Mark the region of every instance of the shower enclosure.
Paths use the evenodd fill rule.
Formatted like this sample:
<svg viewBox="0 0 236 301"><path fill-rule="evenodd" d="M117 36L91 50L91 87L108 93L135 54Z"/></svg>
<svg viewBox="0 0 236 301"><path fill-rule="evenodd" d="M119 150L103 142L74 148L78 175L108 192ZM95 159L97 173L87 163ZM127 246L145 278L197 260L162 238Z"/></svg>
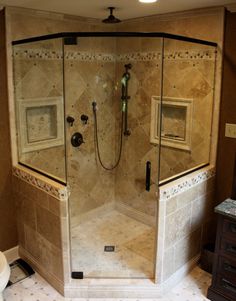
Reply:
<svg viewBox="0 0 236 301"><path fill-rule="evenodd" d="M155 278L156 268L157 241L158 191L159 186L185 174L209 164L210 153L216 53L215 43L162 33L66 33L34 38L13 42L16 121L19 163L66 185L69 189L70 233L72 278Z"/></svg>

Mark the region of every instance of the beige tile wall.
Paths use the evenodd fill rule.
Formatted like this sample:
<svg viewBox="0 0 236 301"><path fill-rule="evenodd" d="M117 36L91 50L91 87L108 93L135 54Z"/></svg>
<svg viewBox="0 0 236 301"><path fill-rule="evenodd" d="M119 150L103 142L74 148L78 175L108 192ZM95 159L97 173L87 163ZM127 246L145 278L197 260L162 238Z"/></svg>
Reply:
<svg viewBox="0 0 236 301"><path fill-rule="evenodd" d="M160 181L190 169L203 164L209 163L210 157L211 130L212 120L214 90L215 60L215 49L210 47L195 45L197 51L193 49L192 44L188 50L188 43L179 42L171 43L168 41L168 48L166 54L170 53L175 56L174 52L183 51L187 51L189 55L187 59L182 59L177 57L169 59L164 59L164 70L163 97L173 97L183 99L188 99L192 101L192 117L190 123L190 150L183 150L162 145L161 151L160 172ZM201 58L208 50L209 58L205 55Z"/></svg>
<svg viewBox="0 0 236 301"><path fill-rule="evenodd" d="M215 176L208 179L177 195L166 200L160 199L160 204L164 206L160 207L161 212L164 216L163 220L159 221L159 225L162 221L164 229L164 234L160 243L163 243L162 258L159 263L162 267L162 274L159 275L161 282L165 281L179 269L200 254L201 248L205 241L203 236L206 229L213 218L214 198L214 186ZM160 252L157 257L161 256Z"/></svg>
<svg viewBox="0 0 236 301"><path fill-rule="evenodd" d="M159 150L158 146L150 143L151 99L151 95L160 95L160 60L151 60L143 61L139 59L128 59L118 63L117 72L117 81L119 81L124 71L124 65L128 63L132 63L132 68L130 71L131 77L129 82L128 93L130 97L128 101L128 125L131 135L127 137L123 137L123 148L121 160L115 175L115 200L118 207L121 205L144 214L155 222L157 210L157 201L156 196L158 176L158 160ZM151 178L152 184L150 192L145 191L146 161L150 161L152 165ZM118 44L118 54L126 50L125 54L134 53L136 44L128 47L128 41L124 40L124 43ZM158 38L154 41L157 49L160 45L160 42ZM120 120L120 113L117 108L116 121ZM137 50L139 54L143 54L144 46ZM117 121L116 128L116 137L118 137L118 127L119 123ZM120 100L117 96L117 107L120 107ZM139 39L139 43L144 45L144 39Z"/></svg>
<svg viewBox="0 0 236 301"><path fill-rule="evenodd" d="M113 167L115 160L115 144L114 139L115 131L114 98L113 100L114 90L115 62L108 62L97 59L76 60L66 56L65 63L65 100L66 116L71 115L75 120L73 127L66 123L67 137L67 167L68 183L71 190L70 201L71 223L72 227L78 225L81 221L82 216L102 206L106 206L114 202L114 177L115 171L105 171L100 165L95 147L94 136L94 119L92 106L92 102L96 101L97 105L97 115L98 137L99 148L102 162L108 168ZM103 39L98 38L96 41L99 47L88 51L90 42L85 40L79 41L78 46L65 46L66 54L70 52L74 55L82 51L89 56L106 53L112 56L115 41L105 44ZM84 142L78 149L71 145L71 136L76 132L82 133ZM83 125L81 118L81 114L88 115L88 123Z"/></svg>
<svg viewBox="0 0 236 301"><path fill-rule="evenodd" d="M54 41L49 41L32 43L23 45L14 46L14 56L13 63L15 94L15 101L17 121L18 145L23 145L23 137L20 136L25 132L19 130L28 126L29 125L20 123L19 116L21 113L22 108L20 104L22 100L29 101L33 106L34 101L39 101L43 102L44 100L46 106L48 98L50 102L50 98L59 99L63 97L63 71L62 48L62 41L61 39ZM51 124L50 126L56 133L56 138L62 132L62 140L58 146L50 147L50 139L47 148L40 148L40 145L36 151L23 151L23 147L19 147L19 161L27 165L40 170L45 173L54 176L62 181L66 182L65 165L65 146L63 142L64 140L64 125L61 116L59 121L50 119ZM58 54L58 58L55 54L53 58L44 58L44 53L50 50ZM57 109L57 111L64 113L64 107L63 102L59 102ZM34 55L30 54L31 49L35 50ZM40 126L39 120L35 120L39 128ZM45 126L41 125L41 130L42 132ZM41 119L45 118L42 113ZM38 118L35 115L31 118Z"/></svg>
<svg viewBox="0 0 236 301"><path fill-rule="evenodd" d="M9 88L10 105L11 119L11 133L13 161L15 165L18 161L15 125L15 113L13 101L14 97L14 89L12 80L13 78L12 49L11 42L15 40L61 32L103 31L107 26L104 27L103 23L95 19L71 16L61 14L38 11L28 9L8 7L6 9L7 37L8 59L8 76L9 80L8 84ZM94 45L92 40L90 39L89 47L99 46L96 44ZM109 27L109 31L113 31L114 26ZM54 81L54 78L50 77L50 80ZM35 44L38 48L38 43ZM49 47L50 50L53 47ZM58 74L62 76L62 73Z"/></svg>
<svg viewBox="0 0 236 301"><path fill-rule="evenodd" d="M190 11L155 16L140 18L133 20L128 20L118 24L119 31L163 32L191 37L216 42L218 45L217 52L215 80L214 105L213 113L212 136L211 149L210 151L211 155L210 160L213 165L216 161L216 155L218 131L219 109L220 105L221 89L222 59L223 40L224 30L224 7L216 7L218 8L201 9ZM132 44L133 47L139 47L139 45ZM175 46L179 45L178 40Z"/></svg>
<svg viewBox="0 0 236 301"><path fill-rule="evenodd" d="M55 283L57 289L61 290L61 287L56 284L63 284L64 280L62 253L62 244L61 221L66 215L66 202L58 199L52 196L19 178L14 176L13 179L13 183L15 190L15 197L17 205L17 219L19 243L19 254L28 259L36 269L40 268L43 272L44 276L53 284Z"/></svg>

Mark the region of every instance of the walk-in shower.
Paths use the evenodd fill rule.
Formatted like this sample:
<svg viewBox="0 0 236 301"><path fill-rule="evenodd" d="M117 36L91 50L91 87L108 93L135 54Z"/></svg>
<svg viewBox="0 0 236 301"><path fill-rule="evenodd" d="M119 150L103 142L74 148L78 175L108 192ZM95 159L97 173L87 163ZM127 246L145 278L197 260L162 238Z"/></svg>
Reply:
<svg viewBox="0 0 236 301"><path fill-rule="evenodd" d="M19 163L66 185L69 189L71 276L75 278L155 278L157 266L156 262L157 246L158 190L160 185L209 164L213 104L216 51L216 43L162 33L107 32L65 33L45 36L13 42L15 101L17 117L18 153Z"/></svg>

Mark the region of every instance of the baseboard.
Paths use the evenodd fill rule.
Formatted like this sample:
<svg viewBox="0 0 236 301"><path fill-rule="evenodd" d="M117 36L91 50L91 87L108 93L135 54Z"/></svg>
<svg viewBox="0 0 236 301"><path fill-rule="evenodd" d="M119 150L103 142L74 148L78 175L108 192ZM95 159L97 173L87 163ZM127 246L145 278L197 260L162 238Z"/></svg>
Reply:
<svg viewBox="0 0 236 301"><path fill-rule="evenodd" d="M41 266L41 264L35 260L30 253L25 250L24 248L20 247L19 248L19 253L21 258L31 265L34 270L39 273L42 277L46 279L50 285L54 287L59 293L63 295L64 293L64 283L54 275L48 272L48 270Z"/></svg>
<svg viewBox="0 0 236 301"><path fill-rule="evenodd" d="M162 283L162 289L163 293L167 293L170 289L176 286L179 282L183 280L183 278L187 276L192 269L196 266L199 261L200 257L200 254L199 254L189 261L166 280Z"/></svg>
<svg viewBox="0 0 236 301"><path fill-rule="evenodd" d="M135 209L123 203L119 202L115 202L115 209L121 213L122 213L132 218L149 226L153 226L152 227L156 225L156 218L153 216L151 216Z"/></svg>
<svg viewBox="0 0 236 301"><path fill-rule="evenodd" d="M95 299L118 298L139 299L148 298L156 299L162 297L161 289L160 285L155 284L154 282L148 279L92 279L83 279L83 280L71 283L65 286L65 297L70 298L78 298Z"/></svg>
<svg viewBox="0 0 236 301"><path fill-rule="evenodd" d="M19 257L19 248L20 247L16 246L12 248L3 252L9 264L18 259Z"/></svg>

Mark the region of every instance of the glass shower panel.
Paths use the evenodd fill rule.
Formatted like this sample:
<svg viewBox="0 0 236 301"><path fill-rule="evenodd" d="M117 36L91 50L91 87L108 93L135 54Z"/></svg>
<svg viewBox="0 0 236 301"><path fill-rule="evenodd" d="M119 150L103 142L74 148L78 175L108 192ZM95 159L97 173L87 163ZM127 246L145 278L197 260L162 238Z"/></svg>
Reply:
<svg viewBox="0 0 236 301"><path fill-rule="evenodd" d="M214 91L216 53L215 47L200 44L169 39L164 39L164 57L163 80L162 117L161 140L160 179L163 181L177 176L205 165L209 163L213 109Z"/></svg>
<svg viewBox="0 0 236 301"><path fill-rule="evenodd" d="M66 182L65 159L64 124L63 76L63 56L62 39L28 43L14 46L13 50L15 100L16 118L17 122L18 152L19 163L23 164L63 182Z"/></svg>
<svg viewBox="0 0 236 301"><path fill-rule="evenodd" d="M77 45L64 45L65 58L64 63L66 111L67 126L66 126L68 182L71 190L69 205L70 211L70 220L72 271L79 272L86 278L154 278L156 230L159 149L158 144L151 141L150 131L151 119L151 101L153 96L160 97L161 89L161 39L153 38L93 37L95 38L77 38Z"/></svg>

